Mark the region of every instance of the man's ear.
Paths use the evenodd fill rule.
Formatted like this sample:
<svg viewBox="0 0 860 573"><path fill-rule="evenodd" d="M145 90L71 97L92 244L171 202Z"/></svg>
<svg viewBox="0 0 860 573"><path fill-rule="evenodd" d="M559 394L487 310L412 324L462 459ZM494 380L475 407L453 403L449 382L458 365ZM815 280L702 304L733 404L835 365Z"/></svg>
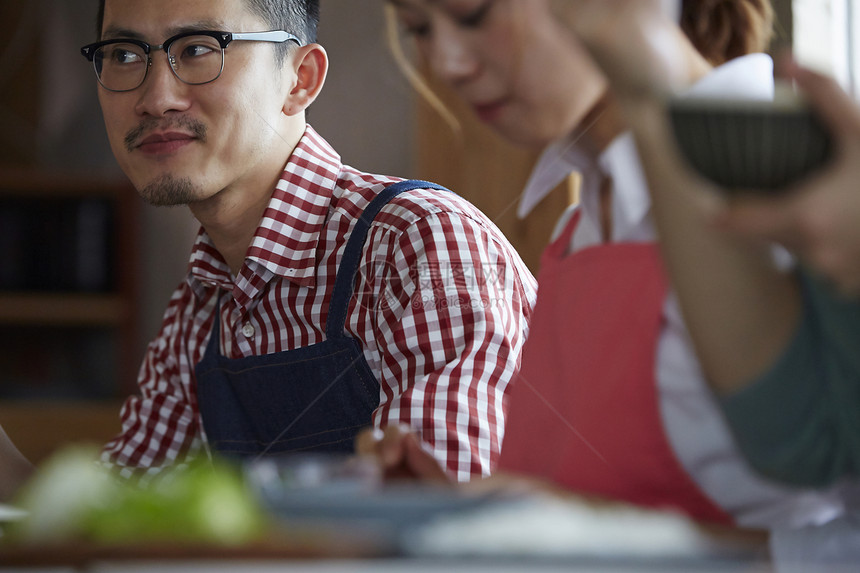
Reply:
<svg viewBox="0 0 860 573"><path fill-rule="evenodd" d="M297 115L307 109L320 93L325 82L329 65L327 53L321 45L312 43L298 48L291 54L285 66L293 66L291 77L293 81L285 100L283 110L286 115L291 116Z"/></svg>

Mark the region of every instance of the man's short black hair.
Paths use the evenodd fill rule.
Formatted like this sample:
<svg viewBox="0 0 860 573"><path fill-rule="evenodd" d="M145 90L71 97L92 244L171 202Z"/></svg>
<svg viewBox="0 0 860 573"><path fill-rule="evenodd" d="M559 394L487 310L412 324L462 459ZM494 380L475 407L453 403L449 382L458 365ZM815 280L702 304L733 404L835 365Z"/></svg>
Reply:
<svg viewBox="0 0 860 573"><path fill-rule="evenodd" d="M317 31L320 13L320 0L244 0L251 12L257 15L266 22L270 29L277 30L283 30L293 34L301 39L303 43L317 42ZM97 39L101 39L104 18L105 0L100 0L97 18ZM290 48L295 45L291 41L276 45L279 61L283 60Z"/></svg>

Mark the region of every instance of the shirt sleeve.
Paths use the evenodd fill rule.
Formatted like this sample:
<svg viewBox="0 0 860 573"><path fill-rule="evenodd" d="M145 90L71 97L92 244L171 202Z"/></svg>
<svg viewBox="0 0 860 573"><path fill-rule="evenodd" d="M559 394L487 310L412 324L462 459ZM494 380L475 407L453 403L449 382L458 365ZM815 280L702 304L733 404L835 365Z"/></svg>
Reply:
<svg viewBox="0 0 860 573"><path fill-rule="evenodd" d="M509 383L519 366L520 355L536 293L536 282L515 251L495 227L487 222L458 213L445 211L420 219L394 240L384 254L387 260L382 280L382 294L375 313L377 346L381 362L380 405L372 420L377 427L400 423L413 427L454 478L461 481L489 474L497 462L504 430L505 400Z"/></svg>
<svg viewBox="0 0 860 573"><path fill-rule="evenodd" d="M179 332L182 328L181 314L191 293L181 286L174 294L166 312L159 335L148 345L138 378L139 393L128 398L120 412L122 431L103 448L101 459L103 465L124 477L145 482L199 453L203 447L195 404L189 390L189 385L181 380L190 378L187 372L183 378L182 353Z"/></svg>
<svg viewBox="0 0 860 573"><path fill-rule="evenodd" d="M792 341L772 368L748 387L722 400L722 407L741 449L754 467L766 476L795 485L825 486L840 478L860 475L860 302L841 299L819 282L801 272L804 297L803 317Z"/></svg>

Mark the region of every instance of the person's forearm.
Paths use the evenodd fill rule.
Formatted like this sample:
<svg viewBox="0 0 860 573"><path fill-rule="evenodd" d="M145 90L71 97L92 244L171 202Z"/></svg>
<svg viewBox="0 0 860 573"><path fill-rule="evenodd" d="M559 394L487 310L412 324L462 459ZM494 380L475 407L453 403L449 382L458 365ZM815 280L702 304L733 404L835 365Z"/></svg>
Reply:
<svg viewBox="0 0 860 573"><path fill-rule="evenodd" d="M34 472L34 466L26 459L12 442L2 427L0 427L0 501L8 501L12 499L20 488Z"/></svg>
<svg viewBox="0 0 860 573"><path fill-rule="evenodd" d="M799 321L801 298L797 283L793 276L775 268L769 251L725 235L708 225L704 215L709 196L702 181L689 175L675 151L663 105L656 98L623 104L634 133L653 199L653 212L667 269L706 377L717 392L727 394L742 388L767 369L786 348Z"/></svg>

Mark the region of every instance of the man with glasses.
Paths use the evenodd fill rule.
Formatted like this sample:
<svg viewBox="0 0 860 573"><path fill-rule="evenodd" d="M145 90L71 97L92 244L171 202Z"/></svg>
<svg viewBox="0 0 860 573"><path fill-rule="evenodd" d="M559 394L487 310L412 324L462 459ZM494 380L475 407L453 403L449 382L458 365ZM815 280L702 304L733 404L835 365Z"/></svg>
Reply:
<svg viewBox="0 0 860 573"><path fill-rule="evenodd" d="M208 449L241 458L307 450L352 451L353 437L362 426L407 424L417 431L454 478L488 475L501 445L506 387L518 363L536 283L512 247L490 221L469 203L432 184L363 173L346 165L305 120L305 111L323 87L328 65L326 51L314 42L319 10L318 0L185 0L106 0L101 3L98 22L100 40L81 49L95 70L107 132L116 159L143 198L153 205L187 205L202 227L191 253L189 273L170 300L160 333L148 347L138 379L140 394L129 398L122 410L123 431L104 450L103 461L127 476L146 477ZM26 475L26 464L0 431L0 449L6 452L0 483L8 491Z"/></svg>

